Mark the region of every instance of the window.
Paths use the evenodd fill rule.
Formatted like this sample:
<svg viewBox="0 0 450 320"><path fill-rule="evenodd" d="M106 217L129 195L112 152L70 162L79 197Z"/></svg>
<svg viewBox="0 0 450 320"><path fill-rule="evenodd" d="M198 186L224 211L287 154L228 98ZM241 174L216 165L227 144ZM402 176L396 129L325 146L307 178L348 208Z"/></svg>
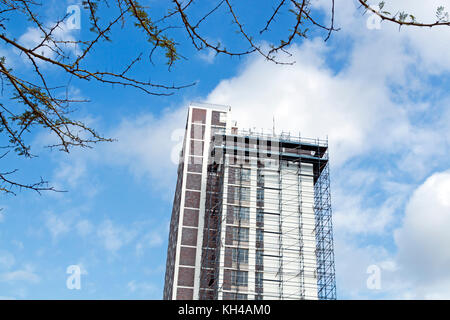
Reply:
<svg viewBox="0 0 450 320"><path fill-rule="evenodd" d="M234 200L235 202L239 202L240 198L240 188L236 187L231 187L231 188L234 192Z"/></svg>
<svg viewBox="0 0 450 320"><path fill-rule="evenodd" d="M242 294L236 293L235 296L235 300L246 300L248 299L247 294Z"/></svg>
<svg viewBox="0 0 450 320"><path fill-rule="evenodd" d="M240 177L242 181L244 181L249 182L250 180L250 169L242 168L240 170Z"/></svg>
<svg viewBox="0 0 450 320"><path fill-rule="evenodd" d="M258 188L257 191L257 200L259 201L263 201L264 199L264 189L260 188Z"/></svg>
<svg viewBox="0 0 450 320"><path fill-rule="evenodd" d="M259 185L263 185L264 183L264 176L262 172L262 170L258 169L257 174L257 184Z"/></svg>
<svg viewBox="0 0 450 320"><path fill-rule="evenodd" d="M250 201L250 188L247 188L243 187L241 188L235 188L234 199L236 201Z"/></svg>
<svg viewBox="0 0 450 320"><path fill-rule="evenodd" d="M256 250L256 265L262 266L263 264L263 251L261 250ZM258 273L257 274L258 276Z"/></svg>
<svg viewBox="0 0 450 320"><path fill-rule="evenodd" d="M263 233L262 229L256 229L256 241L259 242L263 242L264 236L263 238Z"/></svg>
<svg viewBox="0 0 450 320"><path fill-rule="evenodd" d="M241 188L241 200L244 201L250 201L250 189L248 188Z"/></svg>
<svg viewBox="0 0 450 320"><path fill-rule="evenodd" d="M219 115L219 122L224 123L226 123L227 117L227 113L223 112L220 112Z"/></svg>
<svg viewBox="0 0 450 320"><path fill-rule="evenodd" d="M248 242L249 240L249 229L247 228L242 228L237 227L233 228L233 241Z"/></svg>
<svg viewBox="0 0 450 320"><path fill-rule="evenodd" d="M212 135L219 134L225 134L226 131L225 128L216 127L212 127ZM216 144L219 145L224 145L224 140L222 139L220 140L216 140L221 142L219 143L221 144Z"/></svg>
<svg viewBox="0 0 450 320"><path fill-rule="evenodd" d="M249 272L245 271L232 270L231 279L232 285L237 286L247 286L248 284L248 273Z"/></svg>
<svg viewBox="0 0 450 320"><path fill-rule="evenodd" d="M263 223L264 221L264 213L262 209L258 208L257 210L257 214L256 219L257 223Z"/></svg>
<svg viewBox="0 0 450 320"><path fill-rule="evenodd" d="M256 272L255 277L255 284L256 288L262 288L263 286L263 273L261 272Z"/></svg>
<svg viewBox="0 0 450 320"><path fill-rule="evenodd" d="M247 207L240 207L237 206L233 207L233 213L234 221L236 222L240 221L239 220L248 222L249 220L249 208Z"/></svg>
<svg viewBox="0 0 450 320"><path fill-rule="evenodd" d="M248 249L236 248L232 248L232 258L233 262L245 264L248 264Z"/></svg>
<svg viewBox="0 0 450 320"><path fill-rule="evenodd" d="M238 184L240 181L245 182L249 182L250 180L250 173L251 173L250 169L246 168L235 168L234 172L235 178L236 183Z"/></svg>

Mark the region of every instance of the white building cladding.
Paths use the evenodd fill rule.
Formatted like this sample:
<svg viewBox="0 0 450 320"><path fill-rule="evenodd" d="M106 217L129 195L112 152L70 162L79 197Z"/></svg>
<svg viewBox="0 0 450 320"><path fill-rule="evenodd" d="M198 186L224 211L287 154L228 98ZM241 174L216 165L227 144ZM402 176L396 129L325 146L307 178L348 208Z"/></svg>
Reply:
<svg viewBox="0 0 450 320"><path fill-rule="evenodd" d="M207 161L203 162L198 176L199 182L198 201L193 204L186 200L186 194L190 191L189 164L185 162L191 160L194 152L191 138L189 155L186 151L186 137L182 155L183 163L180 170L172 217L164 299L335 299L336 295L327 150L327 141L303 139L284 134L278 135L239 130L229 122L229 109L196 105L189 108L186 136L192 138L197 110L205 110L204 131L198 136L203 138L201 147L202 155ZM196 209L198 224L185 225L186 215ZM190 229L195 229L195 240L188 243L186 239Z"/></svg>

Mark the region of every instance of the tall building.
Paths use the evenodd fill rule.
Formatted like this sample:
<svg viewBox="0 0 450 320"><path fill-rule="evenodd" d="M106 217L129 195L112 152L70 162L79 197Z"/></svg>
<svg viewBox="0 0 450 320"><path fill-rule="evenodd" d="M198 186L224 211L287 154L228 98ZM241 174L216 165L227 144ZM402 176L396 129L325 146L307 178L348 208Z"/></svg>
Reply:
<svg viewBox="0 0 450 320"><path fill-rule="evenodd" d="M240 130L230 118L230 107L196 103L189 106L185 135L178 168L178 176L171 219L163 299L336 299L336 294L327 141L316 139L307 139L285 133L277 134L254 130Z"/></svg>

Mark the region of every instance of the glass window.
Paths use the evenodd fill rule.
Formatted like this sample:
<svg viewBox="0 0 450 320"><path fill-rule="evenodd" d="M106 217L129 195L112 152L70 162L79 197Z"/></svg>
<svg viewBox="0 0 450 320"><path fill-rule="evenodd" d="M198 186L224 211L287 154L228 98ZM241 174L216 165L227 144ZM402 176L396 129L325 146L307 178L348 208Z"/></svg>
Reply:
<svg viewBox="0 0 450 320"><path fill-rule="evenodd" d="M246 300L248 299L247 294L237 294L239 293L235 294L236 300Z"/></svg>
<svg viewBox="0 0 450 320"><path fill-rule="evenodd" d="M258 208L257 210L257 214L256 218L258 223L263 223L264 221L264 213L262 209Z"/></svg>
<svg viewBox="0 0 450 320"><path fill-rule="evenodd" d="M259 242L263 242L263 234L262 229L256 229L256 241Z"/></svg>
<svg viewBox="0 0 450 320"><path fill-rule="evenodd" d="M247 188L244 187L240 188L235 188L234 196L234 200L237 201L250 201L250 188Z"/></svg>
<svg viewBox="0 0 450 320"><path fill-rule="evenodd" d="M260 188L258 188L257 191L257 200L262 200L260 201L264 200L264 189Z"/></svg>
<svg viewBox="0 0 450 320"><path fill-rule="evenodd" d="M256 272L255 277L255 286L258 288L262 288L263 286L263 273L261 272Z"/></svg>
<svg viewBox="0 0 450 320"><path fill-rule="evenodd" d="M250 201L250 189L248 188L241 188L241 200L244 201Z"/></svg>
<svg viewBox="0 0 450 320"><path fill-rule="evenodd" d="M249 182L250 180L250 174L251 172L249 168L230 168L234 173L235 183L238 184L239 184L240 181L245 182Z"/></svg>
<svg viewBox="0 0 450 320"><path fill-rule="evenodd" d="M258 169L257 174L257 184L260 185L264 184L264 176L262 172L262 170Z"/></svg>
<svg viewBox="0 0 450 320"><path fill-rule="evenodd" d="M233 262L239 263L248 264L248 249L237 248L233 248L232 255Z"/></svg>
<svg viewBox="0 0 450 320"><path fill-rule="evenodd" d="M234 208L233 206L233 211L234 221L237 222L240 220L243 221L249 221L249 208L247 207L241 207L235 206Z"/></svg>
<svg viewBox="0 0 450 320"><path fill-rule="evenodd" d="M225 134L225 128L217 127L212 127L212 135L219 134ZM222 139L219 141L221 142L220 145L224 145L224 140Z"/></svg>
<svg viewBox="0 0 450 320"><path fill-rule="evenodd" d="M239 286L247 286L248 284L248 273L249 272L245 271L232 270L231 279L232 285Z"/></svg>
<svg viewBox="0 0 450 320"><path fill-rule="evenodd" d="M250 169L245 168L241 168L238 172L240 171L240 178L242 181L249 182L250 180Z"/></svg>
<svg viewBox="0 0 450 320"><path fill-rule="evenodd" d="M262 266L263 264L263 251L261 250L256 250L256 265Z"/></svg>
<svg viewBox="0 0 450 320"><path fill-rule="evenodd" d="M227 117L227 113L223 112L220 112L219 115L219 122L226 123Z"/></svg>
<svg viewBox="0 0 450 320"><path fill-rule="evenodd" d="M248 242L249 240L249 229L247 228L242 228L236 227L234 228L233 229L233 240L235 241Z"/></svg>

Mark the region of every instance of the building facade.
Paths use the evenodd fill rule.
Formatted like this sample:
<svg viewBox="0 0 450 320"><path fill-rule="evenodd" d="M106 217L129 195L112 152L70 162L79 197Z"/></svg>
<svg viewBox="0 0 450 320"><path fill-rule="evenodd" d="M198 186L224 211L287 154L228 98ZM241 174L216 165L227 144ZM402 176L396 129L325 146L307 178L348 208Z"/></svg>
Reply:
<svg viewBox="0 0 450 320"><path fill-rule="evenodd" d="M185 135L178 168L178 176L171 219L164 291L164 299L336 299L336 294L327 141L306 139L284 133L279 134L239 130L231 120L229 107L193 103L189 108Z"/></svg>

